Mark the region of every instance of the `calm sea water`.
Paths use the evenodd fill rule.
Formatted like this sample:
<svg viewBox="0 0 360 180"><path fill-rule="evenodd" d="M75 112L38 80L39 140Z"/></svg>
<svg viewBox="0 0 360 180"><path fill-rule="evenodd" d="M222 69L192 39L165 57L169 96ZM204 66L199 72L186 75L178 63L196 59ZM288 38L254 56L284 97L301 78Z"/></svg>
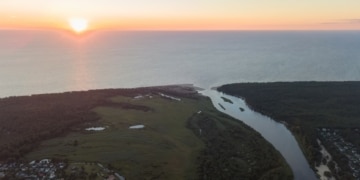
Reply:
<svg viewBox="0 0 360 180"><path fill-rule="evenodd" d="M0 97L20 95L90 89L132 87L184 83L192 83L203 88L207 88L233 82L296 81L321 80L360 80L360 32L353 31L333 32L126 32L106 31L93 33L82 37L77 37L59 32L43 31L7 31L0 31Z"/></svg>

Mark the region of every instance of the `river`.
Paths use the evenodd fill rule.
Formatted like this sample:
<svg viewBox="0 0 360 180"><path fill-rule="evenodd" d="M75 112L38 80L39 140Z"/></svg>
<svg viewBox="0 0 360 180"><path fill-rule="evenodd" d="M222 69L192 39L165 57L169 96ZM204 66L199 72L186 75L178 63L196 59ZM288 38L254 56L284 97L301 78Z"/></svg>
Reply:
<svg viewBox="0 0 360 180"><path fill-rule="evenodd" d="M295 180L313 180L317 179L314 172L310 167L295 138L292 134L286 127L284 124L277 122L270 118L254 111L249 108L245 102L245 101L239 98L232 96L213 90L205 90L200 93L211 98L213 104L218 110L231 116L243 122L254 129L258 132L280 152L290 166L294 174ZM224 97L231 100L233 104L224 101L221 97ZM219 105L220 103L224 108ZM243 111L240 110L241 107Z"/></svg>

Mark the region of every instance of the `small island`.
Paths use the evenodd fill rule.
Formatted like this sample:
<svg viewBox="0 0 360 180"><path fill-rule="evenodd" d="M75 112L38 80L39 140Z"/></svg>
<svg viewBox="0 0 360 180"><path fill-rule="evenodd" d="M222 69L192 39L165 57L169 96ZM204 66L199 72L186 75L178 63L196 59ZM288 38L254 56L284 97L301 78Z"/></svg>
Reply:
<svg viewBox="0 0 360 180"><path fill-rule="evenodd" d="M222 101L232 104L234 103L229 99L224 97L220 97L224 100Z"/></svg>
<svg viewBox="0 0 360 180"><path fill-rule="evenodd" d="M17 179L35 178L48 179L169 179L293 179L292 171L280 154L258 133L240 121L218 111L214 108L209 98L201 95L192 87L186 86L159 86L152 87L129 89L112 89L12 97L0 99L0 121L2 125L0 129L0 178Z"/></svg>

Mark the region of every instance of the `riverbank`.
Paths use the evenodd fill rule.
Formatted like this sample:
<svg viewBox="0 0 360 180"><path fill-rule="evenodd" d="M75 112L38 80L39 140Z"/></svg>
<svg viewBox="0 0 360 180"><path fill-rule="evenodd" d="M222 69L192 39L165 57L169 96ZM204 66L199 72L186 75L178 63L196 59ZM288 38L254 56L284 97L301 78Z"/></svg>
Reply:
<svg viewBox="0 0 360 180"><path fill-rule="evenodd" d="M240 177L249 177L287 179L292 177L291 171L285 161L273 147L255 131L244 124L226 115L219 112L213 107L209 98L199 95L193 87L174 85L131 89L113 89L38 95L6 98L0 99L0 120L2 124L0 140L2 164L13 162L32 162L33 160L50 159L72 163L101 163L111 170L119 173L128 179L140 179L145 177L159 179L202 179L206 173L209 178L224 179L236 179ZM70 171L66 170L55 177L85 177L96 174L85 167L81 174L73 174L70 166ZM17 173L13 169L8 177L15 177ZM208 167L218 167L214 171ZM217 133L221 136L212 136Z"/></svg>
<svg viewBox="0 0 360 180"><path fill-rule="evenodd" d="M279 123L266 116L254 111L247 105L243 99L234 96L228 95L218 91L210 90L200 92L210 97L214 106L220 111L244 123L252 128L264 137L274 148L278 150L289 165L294 175L294 180L301 180L305 179L310 180L317 180L315 174L306 160L296 140L289 130L285 127L283 123ZM242 107L243 111L239 108Z"/></svg>
<svg viewBox="0 0 360 180"><path fill-rule="evenodd" d="M324 146L329 152L333 158L329 165L331 172L326 174L337 179L354 179L359 177L357 169L359 161L354 161L359 154L359 135L358 131L360 124L358 120L360 116L358 109L360 105L360 82L292 82L290 83L281 82L277 83L243 83L220 86L219 90L225 93L244 98L249 105L255 110L272 118L280 122L284 121L295 136L308 160L315 171L315 165L321 164L322 159L321 149L316 140L320 139ZM323 133L322 129L328 129L333 134ZM335 164L337 164L341 170L337 172ZM343 149L351 149L350 153ZM340 145L343 141L345 145Z"/></svg>

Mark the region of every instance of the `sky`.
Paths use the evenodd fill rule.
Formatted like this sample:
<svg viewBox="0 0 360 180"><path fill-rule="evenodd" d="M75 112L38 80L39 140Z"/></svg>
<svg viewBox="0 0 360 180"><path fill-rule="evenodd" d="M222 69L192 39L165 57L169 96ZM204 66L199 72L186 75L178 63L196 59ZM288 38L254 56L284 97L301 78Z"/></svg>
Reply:
<svg viewBox="0 0 360 180"><path fill-rule="evenodd" d="M88 30L111 29L136 30L360 30L360 0L175 0L58 0L0 0L0 28L49 28L70 30L69 19L74 18L82 18L88 20Z"/></svg>

